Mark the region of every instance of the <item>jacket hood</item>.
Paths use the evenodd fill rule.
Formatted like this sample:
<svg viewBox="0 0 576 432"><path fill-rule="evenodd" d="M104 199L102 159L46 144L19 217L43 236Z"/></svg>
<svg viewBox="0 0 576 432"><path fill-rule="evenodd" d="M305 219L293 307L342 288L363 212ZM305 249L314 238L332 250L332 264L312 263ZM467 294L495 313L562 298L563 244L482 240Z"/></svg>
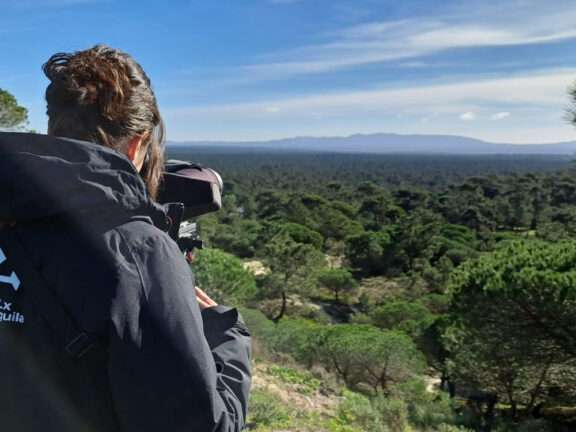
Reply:
<svg viewBox="0 0 576 432"><path fill-rule="evenodd" d="M166 220L164 209L149 198L145 184L128 158L114 150L96 144L75 140L36 134L0 132L0 219L19 222L40 220L56 216L70 216L74 218L96 220L100 218L117 217L148 216L157 225L162 227Z"/></svg>

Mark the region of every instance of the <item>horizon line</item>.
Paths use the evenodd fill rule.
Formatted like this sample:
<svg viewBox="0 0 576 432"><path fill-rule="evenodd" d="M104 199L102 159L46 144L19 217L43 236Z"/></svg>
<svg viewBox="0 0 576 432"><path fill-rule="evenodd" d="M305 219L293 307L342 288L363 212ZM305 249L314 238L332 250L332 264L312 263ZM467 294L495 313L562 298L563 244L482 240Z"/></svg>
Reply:
<svg viewBox="0 0 576 432"><path fill-rule="evenodd" d="M268 143L292 140L315 139L347 139L355 137L371 137L384 135L388 136L415 137L439 137L460 138L472 140L491 145L522 146L542 146L551 145L576 144L576 132L574 140L559 141L532 143L515 143L499 142L482 139L464 135L450 134L403 133L389 132L377 132L375 133L355 133L347 135L303 135L287 136L279 138L261 139L255 139L251 140L245 139L236 140L224 139L206 139L166 140L166 145L182 145L198 143L217 144L230 144L234 145L251 144L264 144Z"/></svg>

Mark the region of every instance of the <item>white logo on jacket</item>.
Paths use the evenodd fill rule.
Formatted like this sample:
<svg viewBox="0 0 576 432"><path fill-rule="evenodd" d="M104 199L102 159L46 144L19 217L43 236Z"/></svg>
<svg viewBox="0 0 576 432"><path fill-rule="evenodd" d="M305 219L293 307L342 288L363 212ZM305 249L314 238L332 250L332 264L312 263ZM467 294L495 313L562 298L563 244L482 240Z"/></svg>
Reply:
<svg viewBox="0 0 576 432"><path fill-rule="evenodd" d="M0 283L8 284L12 286L15 292L19 289L20 285L20 280L16 273L13 270L10 276L8 276L0 275ZM7 259L6 255L2 249L1 247L0 250L0 264L4 263Z"/></svg>
<svg viewBox="0 0 576 432"><path fill-rule="evenodd" d="M0 298L0 323L24 324L25 320L22 314L14 310L12 301L8 301ZM20 280L16 273L13 270L9 276L0 275L0 284L9 284L16 293L20 287ZM7 261L7 257L4 251L0 247L0 265Z"/></svg>

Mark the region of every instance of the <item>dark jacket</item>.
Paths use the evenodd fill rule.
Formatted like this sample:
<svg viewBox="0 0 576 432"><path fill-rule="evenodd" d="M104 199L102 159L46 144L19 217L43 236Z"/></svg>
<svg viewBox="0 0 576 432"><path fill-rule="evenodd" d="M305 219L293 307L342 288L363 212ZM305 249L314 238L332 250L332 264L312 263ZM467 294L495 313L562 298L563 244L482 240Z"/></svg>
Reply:
<svg viewBox="0 0 576 432"><path fill-rule="evenodd" d="M236 310L219 307L200 312L193 290L194 282L190 269L175 243L165 234L168 224L164 209L149 199L145 186L129 160L115 151L90 143L30 134L0 133L0 221L16 221L15 230L29 258L48 286L79 326L97 341L98 361L71 358L43 312L44 306L30 298L33 290L24 283L17 289L8 277L14 267L9 249L2 251L2 229L0 238L0 428L11 432L171 431L240 431L244 425L250 382L250 337Z"/></svg>

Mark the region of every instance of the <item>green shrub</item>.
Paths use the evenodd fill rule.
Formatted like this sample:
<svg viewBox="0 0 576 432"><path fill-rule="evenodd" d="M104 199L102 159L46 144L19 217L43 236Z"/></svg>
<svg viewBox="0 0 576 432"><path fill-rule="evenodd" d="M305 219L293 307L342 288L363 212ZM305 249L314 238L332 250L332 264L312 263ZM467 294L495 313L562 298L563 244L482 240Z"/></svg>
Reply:
<svg viewBox="0 0 576 432"><path fill-rule="evenodd" d="M423 371L424 367L424 361L423 357L409 337L401 332L389 331L382 331L375 327L369 325L349 324L339 324L341 325L326 326L318 338L317 350L321 361L330 368L351 388L374 393L381 391L388 394L395 384L406 380Z"/></svg>
<svg viewBox="0 0 576 432"><path fill-rule="evenodd" d="M445 425L454 423L455 417L451 399L444 393L435 394L429 393L426 389L426 384L424 380L417 378L399 384L396 388L395 396L405 401L407 405L409 420L412 425L423 431L431 431L435 430L443 424Z"/></svg>
<svg viewBox="0 0 576 432"><path fill-rule="evenodd" d="M410 427L408 419L408 412L407 405L402 399L395 399L379 396L373 400L373 405L380 415L386 431L393 432L406 432L410 431Z"/></svg>
<svg viewBox="0 0 576 432"><path fill-rule="evenodd" d="M417 382L414 381L403 389L407 391L411 388L416 391L417 395L412 401L405 400L400 393L393 397L388 398L381 395L371 399L361 394L348 391L344 392L344 397L338 411L337 419L330 430L336 432L360 431L373 432L402 432L417 431L422 432L426 431L433 432L472 432L466 428L452 424L453 418L452 407L448 399L434 400L435 395L429 394L424 397ZM423 405L418 405L418 400L423 402ZM416 407L421 411L415 411Z"/></svg>
<svg viewBox="0 0 576 432"><path fill-rule="evenodd" d="M286 231L295 242L299 243L308 244L312 245L315 249L321 250L324 242L323 236L319 233L303 225L295 223L286 223L281 226L282 230Z"/></svg>
<svg viewBox="0 0 576 432"><path fill-rule="evenodd" d="M267 318L263 313L255 309L241 308L239 310L252 336L265 341L270 338L275 331L275 326L272 321Z"/></svg>
<svg viewBox="0 0 576 432"><path fill-rule="evenodd" d="M312 321L304 319L285 319L276 325L261 312L257 310L240 308L240 311L254 339L263 344L267 352L278 354L288 354L296 360L309 366L313 364L317 356L318 338L321 333L323 326Z"/></svg>
<svg viewBox="0 0 576 432"><path fill-rule="evenodd" d="M318 280L321 286L323 286L334 293L336 302L340 300L340 293L349 294L357 288L358 284L351 274L351 272L343 268L332 268L330 269L326 269L319 273Z"/></svg>
<svg viewBox="0 0 576 432"><path fill-rule="evenodd" d="M289 427L290 421L290 415L285 405L278 396L262 390L253 390L250 397L248 412L249 413L247 421L251 428L256 430L263 426L273 429Z"/></svg>
<svg viewBox="0 0 576 432"><path fill-rule="evenodd" d="M388 432L382 420L382 417L379 411L375 409L369 398L358 393L345 391L343 400L340 405L338 410L337 421L332 429L336 432L344 432L353 431L355 432L360 430L368 432Z"/></svg>
<svg viewBox="0 0 576 432"><path fill-rule="evenodd" d="M435 430L442 425L448 425L453 423L454 419L454 414L451 402L447 395L441 394L443 395L437 395L437 399L435 401L431 396L428 400L417 403L409 403L409 415L410 423L426 431L431 430Z"/></svg>
<svg viewBox="0 0 576 432"><path fill-rule="evenodd" d="M403 400L387 398L381 396L371 400L367 397L357 393L346 391L338 412L338 424L344 426L351 428L349 429L334 429L339 432L349 431L382 432L407 432L411 430L409 425L407 407Z"/></svg>
<svg viewBox="0 0 576 432"><path fill-rule="evenodd" d="M441 432L474 432L471 430L461 426L457 426L448 424L442 424L438 426L438 428L434 431Z"/></svg>
<svg viewBox="0 0 576 432"><path fill-rule="evenodd" d="M376 326L385 329L396 330L400 330L414 338L418 337L434 322L435 317L426 307L421 304L416 302L395 301L383 305L377 308L372 314L373 321Z"/></svg>
<svg viewBox="0 0 576 432"><path fill-rule="evenodd" d="M300 393L310 395L319 390L321 385L321 381L317 379L309 372L283 366L275 365L271 365L267 370L269 374L280 379L283 382L289 384L296 385Z"/></svg>
<svg viewBox="0 0 576 432"><path fill-rule="evenodd" d="M275 352L289 354L296 360L309 366L313 364L317 356L317 350L318 344L316 340L321 331L322 326L308 320L302 319L285 319L276 325L275 330L267 342L269 348Z"/></svg>
<svg viewBox="0 0 576 432"><path fill-rule="evenodd" d="M195 274L198 286L204 290L213 298L218 302L233 305L243 304L247 300L255 296L257 289L255 279L251 272L245 269L240 259L221 250L208 248L199 250L196 255L196 260L192 266Z"/></svg>
<svg viewBox="0 0 576 432"><path fill-rule="evenodd" d="M432 293L424 296L419 299L420 303L424 305L428 310L435 314L440 314L445 313L448 309L450 305L450 296L443 294L438 294Z"/></svg>

